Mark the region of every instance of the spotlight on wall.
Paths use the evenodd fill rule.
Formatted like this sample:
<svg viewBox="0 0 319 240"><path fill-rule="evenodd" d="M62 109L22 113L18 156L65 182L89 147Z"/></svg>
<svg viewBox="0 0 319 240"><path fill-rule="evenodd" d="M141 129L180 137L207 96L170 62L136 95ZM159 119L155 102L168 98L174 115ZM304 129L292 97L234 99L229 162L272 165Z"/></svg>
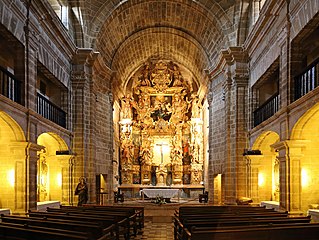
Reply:
<svg viewBox="0 0 319 240"><path fill-rule="evenodd" d="M258 186L260 187L264 186L265 182L265 178L263 173L258 173Z"/></svg>
<svg viewBox="0 0 319 240"><path fill-rule="evenodd" d="M308 171L306 169L302 168L301 171L301 183L302 187L307 187L309 185L310 179Z"/></svg>
<svg viewBox="0 0 319 240"><path fill-rule="evenodd" d="M62 175L63 174L59 173L57 175L57 184L60 188L62 185Z"/></svg>
<svg viewBox="0 0 319 240"><path fill-rule="evenodd" d="M15 173L14 169L12 169L8 171L8 173L7 178L10 186L13 187L14 187L15 183Z"/></svg>

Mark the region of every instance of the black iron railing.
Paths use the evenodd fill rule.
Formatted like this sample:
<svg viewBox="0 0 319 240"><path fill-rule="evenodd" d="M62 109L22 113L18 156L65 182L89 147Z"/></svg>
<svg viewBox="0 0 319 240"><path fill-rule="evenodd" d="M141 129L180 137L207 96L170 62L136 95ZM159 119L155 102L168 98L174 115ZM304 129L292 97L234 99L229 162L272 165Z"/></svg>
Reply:
<svg viewBox="0 0 319 240"><path fill-rule="evenodd" d="M271 97L264 103L258 108L253 112L254 118L254 128L262 122L274 115L279 109L279 100L280 98L278 92Z"/></svg>
<svg viewBox="0 0 319 240"><path fill-rule="evenodd" d="M0 67L0 93L13 101L18 103L20 104L22 103L21 94L21 81L15 78L15 76L4 68Z"/></svg>
<svg viewBox="0 0 319 240"><path fill-rule="evenodd" d="M318 86L319 70L319 60L318 60L312 64L304 71L299 75L295 77L295 89L294 100L296 100L307 94L309 92L316 88Z"/></svg>
<svg viewBox="0 0 319 240"><path fill-rule="evenodd" d="M66 112L65 112L60 108L51 102L46 98L40 94L38 92L37 97L37 112L45 118L50 120L55 123L65 128L66 128Z"/></svg>

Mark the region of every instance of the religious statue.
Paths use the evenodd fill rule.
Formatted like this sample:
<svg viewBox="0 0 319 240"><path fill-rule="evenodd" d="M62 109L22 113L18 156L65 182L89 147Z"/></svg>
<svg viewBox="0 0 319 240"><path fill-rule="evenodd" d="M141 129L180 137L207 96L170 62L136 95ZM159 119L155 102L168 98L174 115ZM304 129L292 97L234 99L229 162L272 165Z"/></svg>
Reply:
<svg viewBox="0 0 319 240"><path fill-rule="evenodd" d="M124 139L122 142L122 146L121 159L123 164L131 163L132 162L133 154L134 156L133 151L134 145L132 143L130 139Z"/></svg>
<svg viewBox="0 0 319 240"><path fill-rule="evenodd" d="M173 67L173 72L172 76L173 80L173 87L181 87L183 85L182 78L180 71L179 71L177 66L175 63Z"/></svg>
<svg viewBox="0 0 319 240"><path fill-rule="evenodd" d="M141 152L141 161L142 159L141 164L143 165L145 164L150 165L151 163L151 161L153 157L151 152L149 148L144 148Z"/></svg>
<svg viewBox="0 0 319 240"><path fill-rule="evenodd" d="M86 181L84 177L81 177L79 180L79 182L75 190L75 195L79 196L78 197L78 206L82 206L82 205L87 203L88 199L88 189Z"/></svg>
<svg viewBox="0 0 319 240"><path fill-rule="evenodd" d="M132 119L132 101L135 101L132 98L128 97L123 97L121 100L121 109L122 107L121 115L121 119Z"/></svg>
<svg viewBox="0 0 319 240"><path fill-rule="evenodd" d="M180 151L178 149L174 148L173 150L172 148L171 154L171 158L172 164L182 164L182 155Z"/></svg>
<svg viewBox="0 0 319 240"><path fill-rule="evenodd" d="M139 86L151 86L150 77L149 69L149 65L147 64L145 64L144 67L143 71L142 69L142 74L140 75L138 79L139 79Z"/></svg>
<svg viewBox="0 0 319 240"><path fill-rule="evenodd" d="M193 94L192 105L192 118L200 118L201 109L202 107L198 96L194 96Z"/></svg>

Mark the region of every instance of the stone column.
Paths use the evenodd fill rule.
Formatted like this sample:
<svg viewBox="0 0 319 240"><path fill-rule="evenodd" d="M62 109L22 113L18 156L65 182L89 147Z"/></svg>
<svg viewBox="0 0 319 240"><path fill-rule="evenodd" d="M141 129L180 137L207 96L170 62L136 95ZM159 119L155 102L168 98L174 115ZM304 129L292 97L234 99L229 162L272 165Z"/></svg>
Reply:
<svg viewBox="0 0 319 240"><path fill-rule="evenodd" d="M227 73L228 79L225 85L226 117L226 126L227 136L226 145L227 153L225 167L225 202L233 205L236 201L236 198L245 196L246 192L245 171L245 163L243 155L244 150L247 144L247 125L246 127L247 113L248 75L247 58L245 53L241 47L234 47L223 52L227 65Z"/></svg>
<svg viewBox="0 0 319 240"><path fill-rule="evenodd" d="M279 158L279 171L280 205L280 209L287 211L293 215L297 215L302 214L301 207L301 160L303 156L303 152L306 145L306 140L286 140L272 145L279 153L278 160Z"/></svg>
<svg viewBox="0 0 319 240"><path fill-rule="evenodd" d="M262 155L247 155L245 156L246 164L246 190L245 197L247 197L252 198L253 202L259 202L260 200L258 194L258 175L260 164L262 160L265 157Z"/></svg>
<svg viewBox="0 0 319 240"><path fill-rule="evenodd" d="M26 152L25 172L26 186L25 200L26 206L25 204L24 214L29 209L33 210L37 209L37 169L38 151L40 151L43 147L34 143L28 143L26 147L25 146ZM20 167L17 167L17 172L20 172L21 168L25 167L19 165ZM18 173L17 174L18 177Z"/></svg>
<svg viewBox="0 0 319 240"><path fill-rule="evenodd" d="M91 109L92 87L91 85L92 81L92 64L96 56L92 49L78 49L73 59L72 75L71 76L72 84L73 110L72 108L73 116L72 122L74 137L73 146L73 150L75 154L74 165L74 172L75 176L73 185L77 185L79 177L83 176L88 178L89 198L94 197L95 183L94 154L95 154L94 147L92 143L94 140L93 136L94 132L92 128L91 119Z"/></svg>

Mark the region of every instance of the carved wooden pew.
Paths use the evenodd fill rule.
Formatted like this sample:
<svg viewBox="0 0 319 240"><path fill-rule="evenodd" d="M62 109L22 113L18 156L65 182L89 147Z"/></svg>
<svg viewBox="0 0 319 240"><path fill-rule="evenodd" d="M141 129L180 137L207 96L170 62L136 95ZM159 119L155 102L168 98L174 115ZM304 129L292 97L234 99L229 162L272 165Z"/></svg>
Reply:
<svg viewBox="0 0 319 240"><path fill-rule="evenodd" d="M137 229L139 226L137 221L137 217L140 213L131 208L121 209L117 211L113 209L100 209L96 210L95 208L81 207L68 207L64 208L47 208L47 212L52 213L52 212L59 213L65 213L69 215L77 215L94 216L98 216L115 217L115 221L118 220L118 221L128 217L129 220L129 229L130 235L135 236L137 235Z"/></svg>
<svg viewBox="0 0 319 240"><path fill-rule="evenodd" d="M42 240L46 239L55 240L89 240L90 238L84 234L79 235L79 232L71 231L48 228L33 226L24 225L9 223L0 223L0 239L3 240Z"/></svg>
<svg viewBox="0 0 319 240"><path fill-rule="evenodd" d="M82 206L84 207L82 208L92 208L94 209L103 211L104 210L118 211L122 211L128 209L134 209L137 214L137 218L138 226L141 231L144 226L144 207L142 206L123 206L105 205L87 204L86 204ZM61 206L61 208L70 207L68 206Z"/></svg>
<svg viewBox="0 0 319 240"><path fill-rule="evenodd" d="M84 211L93 211L110 212L110 214L114 214L122 212L129 212L131 222L130 220L131 228L133 229L133 233L132 235L136 236L137 232L137 229L142 230L144 226L144 207L140 206L120 206L106 205L102 205L86 204L80 207L70 206L60 206L60 209L65 210L71 210L69 211L80 209Z"/></svg>
<svg viewBox="0 0 319 240"><path fill-rule="evenodd" d="M267 218L284 217L288 217L288 212L284 212L262 213L217 213L211 212L213 213L197 213L185 214L181 214L180 213L179 218L182 222L185 219L199 219L197 220L204 219L202 220L209 219L232 219L237 218L235 219L246 218Z"/></svg>
<svg viewBox="0 0 319 240"><path fill-rule="evenodd" d="M232 239L241 240L270 240L299 240L303 239L312 240L317 240L319 235L319 224L310 224L299 225L289 224L290 225L280 226L272 225L256 227L249 228L247 227L239 229L238 228L232 229L225 229L209 230L193 229L189 238L187 239L194 240L208 240L212 239L225 240L234 240Z"/></svg>
<svg viewBox="0 0 319 240"><path fill-rule="evenodd" d="M174 235L175 239L190 239L191 235L194 239L193 231L198 232L209 232L223 230L228 230L252 228L269 227L269 225L274 226L285 225L289 226L299 224L310 225L310 217L303 217L289 218L287 212L277 212L273 210L270 210L259 207L243 206L210 206L190 207L186 207L180 207L179 211L175 213L174 220ZM230 239L229 237L224 239Z"/></svg>
<svg viewBox="0 0 319 240"><path fill-rule="evenodd" d="M240 213L279 213L271 209L267 209L264 207L255 207L243 205L220 206L214 206L212 205L208 206L204 206L198 205L200 206L181 206L177 211L176 209L176 214L180 215L191 214L205 214L214 213L218 214L235 213L239 214Z"/></svg>
<svg viewBox="0 0 319 240"><path fill-rule="evenodd" d="M29 211L28 213L29 217L44 217L50 220L61 220L78 221L87 222L91 223L91 222L100 224L103 228L106 228L115 223L116 229L117 239L121 235L123 235L125 239L130 239L130 229L129 218L124 217L120 218L113 216L100 216L88 215L76 213L50 212L39 212Z"/></svg>
<svg viewBox="0 0 319 240"><path fill-rule="evenodd" d="M203 239L207 240L212 239L229 240L233 239L244 240L249 240L264 239L262 235L252 235L250 232L249 234L251 238L244 234L238 238L237 234L229 236L224 236L220 233L235 231L237 230L244 231L246 230L253 231L253 229L261 230L266 229L270 231L274 228L301 228L300 232L302 229L309 226L312 227L313 225L309 222L299 222L297 219L295 222L294 218L287 218L287 221L267 222L255 222L255 221L248 223L236 223L236 225L227 224L223 225L216 224L215 226L207 225L204 223L197 226L185 226L181 223L177 217L174 217L174 240L194 240ZM277 238L272 238L273 236L269 238L264 238L274 240ZM298 233L301 240L302 233ZM214 235L215 232L219 234ZM281 240L280 236L278 239ZM319 224L316 225L319 227Z"/></svg>
<svg viewBox="0 0 319 240"><path fill-rule="evenodd" d="M254 225L268 225L272 224L273 225L286 223L284 224L306 223L310 223L310 218L306 217L300 217L296 218L262 218L258 219L258 218L251 219L251 218L243 219L239 219L227 220L223 219L217 220L204 220L206 221L194 219L185 220L183 223L184 227L185 227L189 230L190 230L194 227L200 228L201 227L206 227L215 228L225 226L239 226L244 227Z"/></svg>
<svg viewBox="0 0 319 240"><path fill-rule="evenodd" d="M89 239L95 239L103 236L103 230L104 230L100 225L93 223L87 223L89 222L84 223L79 221L57 221L49 220L45 218L36 218L19 216L5 215L1 215L1 222L6 223L11 223L25 225L30 226L34 226L50 228L66 230L75 231L79 232L86 234L91 238Z"/></svg>

